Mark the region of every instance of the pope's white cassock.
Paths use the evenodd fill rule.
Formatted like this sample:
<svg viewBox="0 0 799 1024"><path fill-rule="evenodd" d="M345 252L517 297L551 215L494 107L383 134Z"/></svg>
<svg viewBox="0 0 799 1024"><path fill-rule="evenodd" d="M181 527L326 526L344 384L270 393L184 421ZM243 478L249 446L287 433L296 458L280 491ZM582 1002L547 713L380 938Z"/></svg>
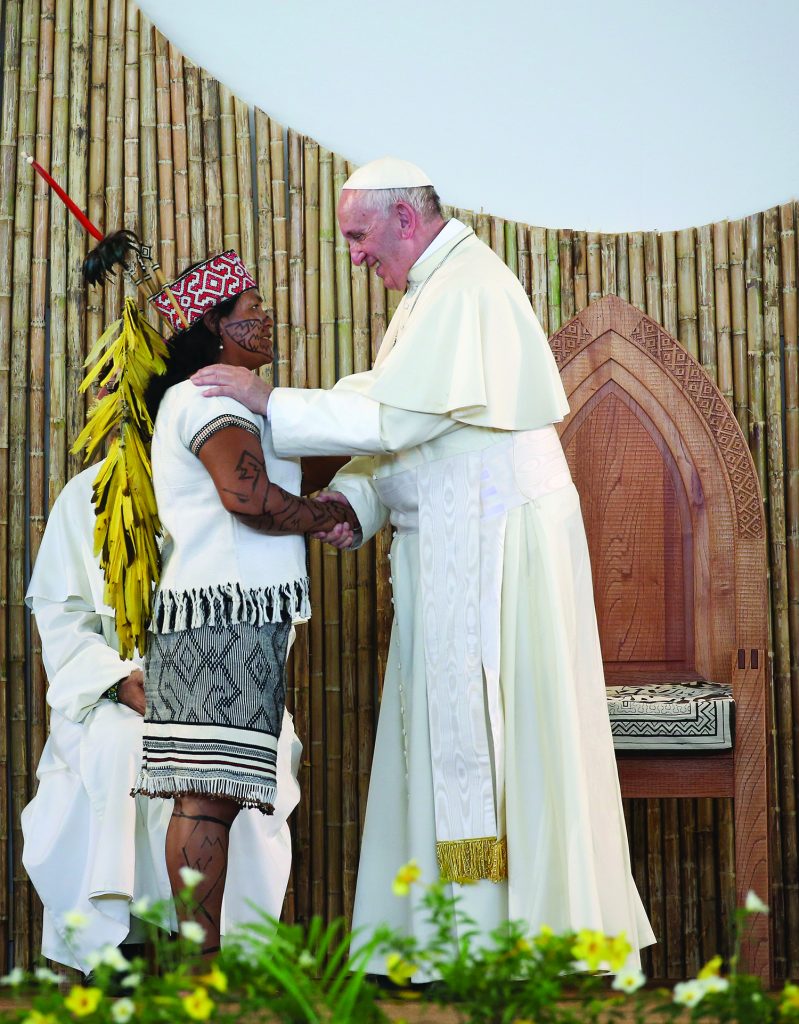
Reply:
<svg viewBox="0 0 799 1024"><path fill-rule="evenodd" d="M569 408L549 346L518 279L470 229L451 219L411 269L408 288L391 322L372 371L343 378L331 391L275 389L268 411L275 447L280 455L360 453L330 484L352 502L367 540L389 519L395 532L391 552L394 619L377 735L354 909L354 927L367 929L381 921L422 938L429 930L417 901L393 896L390 884L401 864L415 857L428 883L440 874L477 884L457 886L464 910L486 931L509 917L560 930L590 928L627 936L636 949L655 941L632 878L607 709L588 554L579 502L553 423L563 418ZM386 972L381 957L369 969Z"/></svg>
<svg viewBox="0 0 799 1024"><path fill-rule="evenodd" d="M26 598L36 618L49 685L50 731L37 771L38 791L21 816L24 838L23 863L44 905L42 953L47 958L88 972L87 954L100 946L138 940L136 921L131 914L132 900L172 900L163 847L173 802L129 796L140 769L143 718L130 708L102 698L102 693L142 663L120 660L111 609L103 603L103 577L93 553L94 514L90 491L99 467L92 466L67 483L51 511ZM224 929L259 918L252 904L277 917L280 913L291 866L291 842L286 818L300 798L296 776L302 747L286 714L278 748L279 799L273 817L250 809L240 812L232 828L223 915ZM88 919L87 927L69 934L63 917L76 909Z"/></svg>

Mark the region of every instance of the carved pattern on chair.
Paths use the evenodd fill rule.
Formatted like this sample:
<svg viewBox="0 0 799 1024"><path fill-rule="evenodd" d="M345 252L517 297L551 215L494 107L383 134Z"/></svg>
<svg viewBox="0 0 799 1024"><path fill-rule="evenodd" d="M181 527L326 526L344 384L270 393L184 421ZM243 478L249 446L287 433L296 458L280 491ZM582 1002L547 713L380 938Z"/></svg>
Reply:
<svg viewBox="0 0 799 1024"><path fill-rule="evenodd" d="M571 321L550 340L551 346L559 369L592 339L590 332L579 318Z"/></svg>
<svg viewBox="0 0 799 1024"><path fill-rule="evenodd" d="M762 519L759 496L750 461L731 410L692 357L658 324L646 316L642 316L638 324L630 334L630 339L659 362L675 376L685 392L694 403L715 436L732 483L740 535L758 538L762 536Z"/></svg>

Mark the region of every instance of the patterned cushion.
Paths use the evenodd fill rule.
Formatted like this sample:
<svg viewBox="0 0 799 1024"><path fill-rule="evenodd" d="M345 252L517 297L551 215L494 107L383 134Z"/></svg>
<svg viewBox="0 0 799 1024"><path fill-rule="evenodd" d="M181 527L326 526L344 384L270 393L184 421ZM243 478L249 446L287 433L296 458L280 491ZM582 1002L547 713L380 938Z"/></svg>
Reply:
<svg viewBox="0 0 799 1024"><path fill-rule="evenodd" d="M633 686L625 685L607 687L608 708L616 750L656 751L681 750L686 752L717 751L733 748L734 705L731 686L707 682L684 682L686 683Z"/></svg>

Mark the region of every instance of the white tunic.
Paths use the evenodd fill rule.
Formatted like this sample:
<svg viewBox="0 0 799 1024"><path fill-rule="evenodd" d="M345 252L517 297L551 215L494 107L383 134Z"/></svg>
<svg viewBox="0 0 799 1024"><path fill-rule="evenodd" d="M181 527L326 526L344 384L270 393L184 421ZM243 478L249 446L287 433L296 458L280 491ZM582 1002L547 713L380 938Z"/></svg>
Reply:
<svg viewBox="0 0 799 1024"><path fill-rule="evenodd" d="M131 709L100 698L107 688L140 664L119 659L111 609L103 604L103 579L93 552L94 515L90 488L99 468L94 465L66 484L51 512L26 599L36 617L49 684L50 732L37 770L38 792L23 812L23 863L44 905L43 956L87 972L86 953L105 944L117 945L129 937L136 941L135 918L131 920L130 903L147 895L151 901L172 899L164 855L166 829L171 813L172 801L129 797L140 767L143 719ZM290 833L285 819L300 799L296 777L301 749L289 714L285 716L278 751L279 798L274 817L242 811L233 824L223 918L224 929L258 918L249 901L275 917L280 914L291 865ZM75 908L88 918L88 927L68 939L63 916Z"/></svg>
<svg viewBox="0 0 799 1024"><path fill-rule="evenodd" d="M486 725L493 764L497 834L507 838L508 881L456 886L462 907L484 934L508 918L521 920L534 932L544 924L560 931L592 928L614 935L624 931L635 950L655 941L632 878L607 708L587 546L579 503L553 425L568 409L549 347L520 285L499 260L469 232L461 232L421 258L410 273L410 287L390 325L373 371L341 380L331 392L275 390L269 409L274 444L280 455L353 451L376 455L354 459L330 485L350 498L366 540L390 518L395 530L390 559L395 614L376 741L354 911L353 927L368 929L381 922L424 938L430 931L416 900L393 897L390 884L400 864L415 857L428 884L438 876L436 846L452 807L443 806L436 771L443 737L431 735L431 706L430 647L441 646L436 631L446 609L431 610L425 575L431 549L420 550L420 510L440 508L432 535L457 578L467 560L475 567L460 578L478 595L471 641L482 657ZM480 493L475 502L478 529L466 540L442 521L453 493L443 487L430 505L430 483L444 466L475 461ZM368 969L386 972L380 957ZM464 599L453 589L452 604ZM490 695L495 675L499 693Z"/></svg>

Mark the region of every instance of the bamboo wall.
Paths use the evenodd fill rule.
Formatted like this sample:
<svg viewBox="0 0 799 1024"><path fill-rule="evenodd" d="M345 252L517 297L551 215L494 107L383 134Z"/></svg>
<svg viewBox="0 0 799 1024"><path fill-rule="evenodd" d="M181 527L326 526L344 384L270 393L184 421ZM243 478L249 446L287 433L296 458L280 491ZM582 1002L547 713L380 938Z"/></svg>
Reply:
<svg viewBox="0 0 799 1024"><path fill-rule="evenodd" d="M329 387L339 376L368 367L399 298L364 267L353 268L334 220L335 197L350 168L343 158L243 105L221 84L180 55L127 0L3 0L0 150L0 721L0 762L7 781L0 789L0 860L8 872L0 890L0 940L10 960L24 964L37 954L40 911L21 865L20 811L33 794L35 769L47 729L39 638L22 602L48 510L65 481L81 467L67 451L84 420L84 400L76 395L84 353L104 323L119 312L123 287L118 280L86 296L79 274L88 239L21 160L22 150L35 154L103 230L124 226L161 243L160 257L167 276L224 247L236 247L255 274L276 316L275 379L284 384ZM548 334L595 298L613 292L644 309L697 356L724 393L750 442L764 494L769 532L774 712L774 915L778 974L799 973L799 872L797 868L795 706L799 699L799 374L797 340L797 208L792 202L740 220L663 233L602 234L540 228L455 210L517 272ZM300 633L294 655L290 699L305 746L303 799L294 817L295 862L285 913L290 917L348 912L352 904L376 716L390 623L384 536L353 557L310 544L314 618ZM633 801L626 806L636 876L662 942L647 957L654 974L689 972L714 951L728 951L734 865L729 801Z"/></svg>

